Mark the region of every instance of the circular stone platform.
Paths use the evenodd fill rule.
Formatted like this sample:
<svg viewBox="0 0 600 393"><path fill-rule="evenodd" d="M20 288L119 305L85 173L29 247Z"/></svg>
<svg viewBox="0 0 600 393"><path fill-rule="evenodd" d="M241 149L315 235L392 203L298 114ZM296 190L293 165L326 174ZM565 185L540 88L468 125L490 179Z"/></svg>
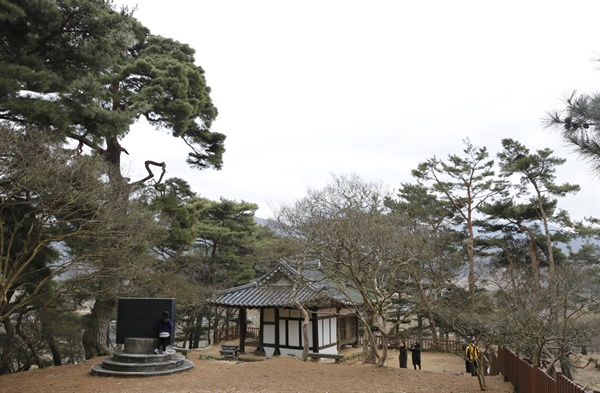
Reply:
<svg viewBox="0 0 600 393"><path fill-rule="evenodd" d="M190 360L186 359L183 355L177 354L175 350L167 348L167 354L155 354L154 351L158 340L145 338L125 338L125 343L123 351L115 351L113 355L92 366L92 373L96 375L107 376L142 377L149 376L166 375L187 370L192 368L195 364Z"/></svg>

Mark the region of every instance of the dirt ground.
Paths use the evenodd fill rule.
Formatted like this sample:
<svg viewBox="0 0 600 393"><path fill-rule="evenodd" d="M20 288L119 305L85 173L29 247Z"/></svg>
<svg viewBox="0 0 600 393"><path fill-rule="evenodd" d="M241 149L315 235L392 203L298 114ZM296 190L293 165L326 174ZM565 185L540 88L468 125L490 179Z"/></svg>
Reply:
<svg viewBox="0 0 600 393"><path fill-rule="evenodd" d="M191 370L166 376L138 378L123 378L92 376L90 369L93 364L101 362L102 358L93 359L81 364L56 367L0 376L0 393L54 392L67 393L97 393L172 392L176 393L193 392L240 392L244 393L265 392L393 392L444 392L465 393L481 391L476 378L464 373L464 362L457 355L422 352L422 370L413 370L409 355L408 369L398 369L398 351L391 350L384 368L357 363L351 364L334 364L326 361L316 362L303 362L295 357L285 356L252 362L242 362L211 360L200 360L200 354L216 355L219 348L214 347L191 352L186 356L196 364ZM512 385L503 381L501 376L487 377L488 393L513 393Z"/></svg>

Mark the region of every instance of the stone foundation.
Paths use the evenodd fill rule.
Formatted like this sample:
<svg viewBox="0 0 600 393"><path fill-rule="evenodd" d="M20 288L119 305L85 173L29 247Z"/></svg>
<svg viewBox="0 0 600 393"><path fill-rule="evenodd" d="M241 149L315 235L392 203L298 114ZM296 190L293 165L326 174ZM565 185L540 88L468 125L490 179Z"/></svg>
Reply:
<svg viewBox="0 0 600 393"><path fill-rule="evenodd" d="M158 345L158 339L142 338L125 338L124 343L124 348L122 352L130 354L154 354L154 350Z"/></svg>
<svg viewBox="0 0 600 393"><path fill-rule="evenodd" d="M195 364L191 361L186 359L183 355L177 354L175 350L167 348L167 354L155 354L154 351L158 343L158 339L142 338L125 338L125 344L122 351L115 351L112 356L105 359L101 362L92 366L92 373L96 375L109 376L141 377L146 376L166 375L191 369Z"/></svg>

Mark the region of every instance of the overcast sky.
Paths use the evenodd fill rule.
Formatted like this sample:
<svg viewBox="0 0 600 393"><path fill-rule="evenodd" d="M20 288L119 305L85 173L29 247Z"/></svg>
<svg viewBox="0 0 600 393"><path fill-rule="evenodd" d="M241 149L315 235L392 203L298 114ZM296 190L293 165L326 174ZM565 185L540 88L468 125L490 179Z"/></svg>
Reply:
<svg viewBox="0 0 600 393"><path fill-rule="evenodd" d="M186 43L195 48L197 64L203 67L219 115L212 129L227 135L223 169L199 171L186 167L187 146L164 131L155 131L145 123L136 124L122 143L130 154L124 168L133 178L144 177L144 160L167 161L167 176L185 178L199 195L216 200L220 198L257 203L257 217L270 218L275 208L304 197L308 188L319 189L331 182L331 175L359 174L363 179L384 184L392 190L412 180L410 171L427 158L462 153L466 137L476 146L486 146L494 157L503 138L515 138L532 150L549 147L568 162L558 171L558 181L580 184L581 192L560 202L559 207L568 210L575 219L600 215L599 183L587 163L574 155L557 134L543 128L542 120L548 111L561 107L561 101L574 90L587 93L600 92L600 1L479 0L475 1L289 0L258 1L252 0L115 0L115 4L139 5L134 15L154 33Z"/></svg>

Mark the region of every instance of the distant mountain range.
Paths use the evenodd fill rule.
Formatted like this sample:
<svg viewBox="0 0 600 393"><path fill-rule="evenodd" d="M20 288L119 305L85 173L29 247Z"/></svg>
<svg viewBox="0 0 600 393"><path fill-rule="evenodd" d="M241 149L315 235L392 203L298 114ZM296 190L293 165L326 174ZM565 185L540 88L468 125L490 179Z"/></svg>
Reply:
<svg viewBox="0 0 600 393"><path fill-rule="evenodd" d="M571 241L568 245L563 243L556 243L557 246L562 250L566 252L569 245L574 253L579 250L584 244L589 243L594 244L598 247L600 247L600 240L594 239L576 238ZM270 226L271 219L266 219L254 216L254 221L259 225L266 226ZM556 226L550 225L550 231L557 231L561 229ZM475 236L483 236L484 234L480 233L476 228L475 230ZM490 236L488 233L484 236Z"/></svg>
<svg viewBox="0 0 600 393"><path fill-rule="evenodd" d="M267 226L268 226L268 221L270 220L261 218L255 216L254 219L255 222L260 225Z"/></svg>

